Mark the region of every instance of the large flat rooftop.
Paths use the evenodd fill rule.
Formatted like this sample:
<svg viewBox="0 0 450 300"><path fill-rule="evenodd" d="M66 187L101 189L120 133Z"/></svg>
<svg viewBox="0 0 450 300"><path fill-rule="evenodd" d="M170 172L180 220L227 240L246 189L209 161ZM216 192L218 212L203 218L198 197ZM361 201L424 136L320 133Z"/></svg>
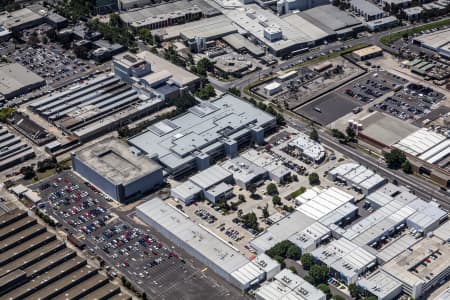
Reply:
<svg viewBox="0 0 450 300"><path fill-rule="evenodd" d="M221 139L231 140L234 134L243 134L250 131L251 128L264 127L274 124L274 117L269 114L238 98L230 94L226 94L216 100L209 102L202 102L198 105L190 108L188 112L170 120L163 120L149 127L142 133L130 139L129 142L146 153L151 157L155 158L164 165L170 169L175 169L193 161L197 155L211 151L222 146L223 141Z"/></svg>
<svg viewBox="0 0 450 300"><path fill-rule="evenodd" d="M267 10L266 10L255 4L251 4L232 10L223 10L223 13L235 23L240 29L247 31L274 51L285 51L291 48L296 48L305 47L318 41L328 37L333 32L328 32L312 23L300 15L292 14L284 17L280 17ZM264 30L270 27L280 29L284 38L274 41L270 41L264 37Z"/></svg>
<svg viewBox="0 0 450 300"><path fill-rule="evenodd" d="M136 156L130 151L128 146L116 139L112 138L106 138L81 150L76 153L76 157L86 165L100 174L114 184L125 184L133 181L144 175L155 171L161 168L159 164L144 156Z"/></svg>
<svg viewBox="0 0 450 300"><path fill-rule="evenodd" d="M151 64L152 71L155 73L162 71L168 71L172 76L173 81L175 81L179 87L186 86L191 84L199 79L198 76L164 59L155 54L148 51L142 51L137 54L138 57Z"/></svg>
<svg viewBox="0 0 450 300"><path fill-rule="evenodd" d="M0 15L0 25L2 25L7 28L11 28L34 22L44 18L40 15L27 8L23 8L15 11L9 12L2 12Z"/></svg>
<svg viewBox="0 0 450 300"><path fill-rule="evenodd" d="M413 39L419 42L425 46L431 48L436 49L444 46L450 42L450 30L446 28L446 30L437 31L432 33L422 35Z"/></svg>
<svg viewBox="0 0 450 300"><path fill-rule="evenodd" d="M430 281L450 267L450 244L446 243L436 237L432 237L430 238L426 238L417 243L381 267L382 269L401 281L409 285L413 286L421 282L425 283Z"/></svg>
<svg viewBox="0 0 450 300"><path fill-rule="evenodd" d="M11 94L18 90L31 86L45 83L45 80L41 77L18 63L13 63L0 66L0 94L7 95Z"/></svg>
<svg viewBox="0 0 450 300"><path fill-rule="evenodd" d="M342 10L337 7L330 4L331 5L323 5L306 10L298 14L322 28L328 29L328 31L335 31L356 26L362 25L361 21Z"/></svg>
<svg viewBox="0 0 450 300"><path fill-rule="evenodd" d="M224 241L220 239L214 234L207 230L202 226L198 225L192 221L184 214L177 209L165 203L160 198L154 198L137 207L138 215L144 222L151 221L150 226L155 223L166 232L171 233L167 238L175 238L189 246L189 248L198 253L209 261L209 264L213 264L225 272L229 274L250 262L233 247Z"/></svg>
<svg viewBox="0 0 450 300"><path fill-rule="evenodd" d="M418 129L417 127L413 125L383 113L379 112L374 112L358 121L363 124L363 130L361 133L365 136L387 146L391 146L398 141L404 138Z"/></svg>
<svg viewBox="0 0 450 300"><path fill-rule="evenodd" d="M131 10L120 14L121 19L126 23L130 24L137 23L135 24L144 23L146 20L155 18L162 19L170 17L176 17L177 15L181 15L185 13L200 12L206 16L214 15L219 13L216 9L203 0L194 0L192 1L184 0L174 2L164 3L147 8Z"/></svg>

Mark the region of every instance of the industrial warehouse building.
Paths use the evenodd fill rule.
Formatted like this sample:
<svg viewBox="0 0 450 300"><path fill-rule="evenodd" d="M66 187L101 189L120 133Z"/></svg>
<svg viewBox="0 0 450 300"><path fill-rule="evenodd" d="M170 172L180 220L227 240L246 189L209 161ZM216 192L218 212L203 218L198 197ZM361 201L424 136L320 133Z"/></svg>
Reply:
<svg viewBox="0 0 450 300"><path fill-rule="evenodd" d="M393 145L392 147L403 151L407 156L413 168L414 172L427 175L441 186L446 188L450 187L450 170L448 166L450 161L450 138L426 128L421 128L402 139Z"/></svg>
<svg viewBox="0 0 450 300"><path fill-rule="evenodd" d="M167 204L159 198L154 198L140 205L136 209L137 215L140 219L159 232L175 244L197 259L230 283L242 290L246 290L264 280L267 276L264 267L259 267L257 263L251 262L245 257L234 247L214 234L205 227L190 220L188 216L176 208ZM273 271L273 267L267 271L270 277ZM275 264L271 261L270 265Z"/></svg>
<svg viewBox="0 0 450 300"><path fill-rule="evenodd" d="M191 177L186 181L171 189L171 194L174 198L187 204L191 204L195 200L204 198L213 203L222 200L228 200L232 195L233 185L235 184L244 189L248 189L251 184L259 185L269 178L269 172L264 168L255 164L242 156L239 156L226 161L220 165L215 165L208 168ZM285 174L281 171L278 178L284 178Z"/></svg>
<svg viewBox="0 0 450 300"><path fill-rule="evenodd" d="M313 219L298 211L292 213L282 218L282 219L265 229L265 231L260 234L250 241L250 246L258 252L256 253L263 253L271 248L276 244L285 240L296 233L305 229L309 226L314 223Z"/></svg>
<svg viewBox="0 0 450 300"><path fill-rule="evenodd" d="M0 98L4 97L4 98L8 100L44 86L46 82L43 78L29 70L23 66L17 63L12 63L10 64L5 64L0 66Z"/></svg>
<svg viewBox="0 0 450 300"><path fill-rule="evenodd" d="M0 15L0 25L1 25L11 31L19 31L39 25L44 23L44 15L39 14L33 11L28 8L24 8L10 12L3 11Z"/></svg>
<svg viewBox="0 0 450 300"><path fill-rule="evenodd" d="M155 54L148 51L143 51L136 54L137 58L143 60L151 66L152 73L142 78L143 84L150 85L158 85L151 80L155 75L153 74L158 74L157 79L161 77L162 72L166 72L169 80L176 86L181 89L183 88L187 88L193 91L197 88L200 82L200 78L196 75L190 72L185 69L174 64L166 60ZM154 88L158 91L156 87Z"/></svg>
<svg viewBox="0 0 450 300"><path fill-rule="evenodd" d="M210 17L220 14L220 12L203 0L195 0L193 1L183 0L181 1L164 3L141 9L136 9L121 13L120 16L121 20L127 25L134 29L147 28L151 30L190 22L201 19L203 17ZM121 8L127 10L136 7L145 5L145 2L152 3L151 1L141 0L121 0Z"/></svg>
<svg viewBox="0 0 450 300"><path fill-rule="evenodd" d="M117 201L124 202L128 202L140 197L163 185L163 174L161 166L147 157L134 155L127 146L114 138L107 138L89 146L77 152L72 154L72 164L74 170Z"/></svg>
<svg viewBox="0 0 450 300"><path fill-rule="evenodd" d="M371 46L357 50L352 53L353 57L357 60L362 61L383 55L383 51L380 47L376 46Z"/></svg>
<svg viewBox="0 0 450 300"><path fill-rule="evenodd" d="M0 171L16 165L27 160L35 157L35 153L32 147L30 146L8 130L7 128L0 126Z"/></svg>
<svg viewBox="0 0 450 300"><path fill-rule="evenodd" d="M29 104L30 109L59 128L66 133L75 137L82 142L88 141L161 109L188 89L197 87L199 77L149 52L144 51L136 55L128 52L117 56L113 59L115 75L107 74L77 85L70 89L63 92L59 92Z"/></svg>
<svg viewBox="0 0 450 300"><path fill-rule="evenodd" d="M301 277L295 274L289 269L284 269L275 276L273 281L263 286L256 290L256 299L259 300L325 300L326 296L324 293L305 280Z"/></svg>
<svg viewBox="0 0 450 300"><path fill-rule="evenodd" d="M290 169L285 166L283 161L279 158L274 157L268 153L262 152L254 149L250 149L240 154L241 156L256 165L263 168L268 171L270 179L278 183L284 182L291 174Z"/></svg>
<svg viewBox="0 0 450 300"><path fill-rule="evenodd" d="M240 188L247 189L251 184L260 185L268 178L268 172L264 168L260 167L248 160L240 156L226 161L221 165L224 169L232 173L235 182Z"/></svg>
<svg viewBox="0 0 450 300"><path fill-rule="evenodd" d="M381 268L402 283L402 288L405 293L418 300L422 295L426 295L428 291L443 283L447 280L450 273L450 249L449 244L436 237L427 237L407 249L381 267Z"/></svg>
<svg viewBox="0 0 450 300"><path fill-rule="evenodd" d="M427 49L434 51L439 54L446 58L450 58L450 32L449 28L444 30L438 31L423 35L413 38L413 43L417 44Z"/></svg>
<svg viewBox="0 0 450 300"><path fill-rule="evenodd" d="M293 52L319 44L328 39L332 39L333 32L328 32L297 14L292 14L280 17L266 10L255 4L249 4L239 9L223 10L223 13L239 28L246 31L252 36L267 46L268 50L273 54L279 56L287 55Z"/></svg>
<svg viewBox="0 0 450 300"><path fill-rule="evenodd" d="M108 74L100 76L85 83L79 84L68 90L54 94L34 102L29 105L30 109L59 128L66 133L75 136L80 142L86 142L115 129L122 125L149 114L159 109L165 105L164 101L161 97L157 97L144 91L132 87L113 75Z"/></svg>
<svg viewBox="0 0 450 300"><path fill-rule="evenodd" d="M298 133L295 139L289 142L288 146L292 149L298 150L304 156L314 162L319 163L324 160L326 156L326 152L324 147L319 143L313 140L307 135L303 133Z"/></svg>
<svg viewBox="0 0 450 300"><path fill-rule="evenodd" d="M344 38L353 36L359 32L363 31L365 28L364 24L359 20L346 12L333 5L329 4L327 5L323 5L303 11L299 15L328 32L336 32L336 38Z"/></svg>
<svg viewBox="0 0 450 300"><path fill-rule="evenodd" d="M210 102L203 102L189 109L186 113L169 120L163 120L151 126L144 132L130 139L129 143L142 151L148 156L156 160L162 164L167 172L176 177L198 170L203 170L209 167L214 161L225 156L234 157L238 154L238 149L251 143L264 144L264 135L275 127L276 122L273 116L230 94L225 94L218 99Z"/></svg>
<svg viewBox="0 0 450 300"><path fill-rule="evenodd" d="M373 207L377 209L374 212L345 230L342 235L353 242L361 246L366 245L376 248L386 240L386 238L402 231L405 227L409 227L413 235L420 236L425 234L437 228L440 224L446 220L448 213L438 207L438 205L432 202L425 202L404 188L396 186L392 184L387 184L375 192L367 195L365 199Z"/></svg>
<svg viewBox="0 0 450 300"><path fill-rule="evenodd" d="M313 219L318 220L322 218L331 213L340 207L355 200L353 196L339 189L334 187L329 187L331 188L323 189L315 188L307 190L306 192L300 195L296 198L296 202L300 204L296 209Z"/></svg>
<svg viewBox="0 0 450 300"><path fill-rule="evenodd" d="M368 270L376 266L376 257L365 249L344 238L332 241L330 244L320 247L311 252L314 259L328 266L332 275L336 278L340 279L347 284L354 283L356 282L359 276Z"/></svg>
<svg viewBox="0 0 450 300"><path fill-rule="evenodd" d="M345 223L351 221L357 215L358 207L351 203L354 201L354 197L336 188L332 187L327 189L322 190L317 188L306 191L295 200L301 204L296 211L282 218L270 226L262 233L250 241L250 245L259 253L262 253L273 247L277 243L285 240L289 240L295 244L304 252L309 252L315 249L320 245L327 242L331 235L331 229L334 230Z"/></svg>
<svg viewBox="0 0 450 300"><path fill-rule="evenodd" d="M334 181L338 181L342 182L351 187L361 192L366 195L373 192L387 182L387 179L382 177L378 174L362 165L353 162L351 163L345 163L338 166L334 168L329 171L327 176L330 180Z"/></svg>
<svg viewBox="0 0 450 300"><path fill-rule="evenodd" d="M15 208L8 210L3 205L0 212L0 298L5 299L85 299L103 299L120 300L131 299L131 297L121 293L120 287L112 283L95 268L91 266L74 251L70 249L52 233L48 232L45 227L37 223L35 219L28 216L27 212Z"/></svg>
<svg viewBox="0 0 450 300"><path fill-rule="evenodd" d="M370 295L376 296L378 300L390 300L397 299L398 295L400 295L402 291L402 286L401 282L394 278L394 277L383 271L378 271L366 278L362 278L362 279L358 281L358 286L368 293Z"/></svg>
<svg viewBox="0 0 450 300"><path fill-rule="evenodd" d="M113 63L115 75L128 83L135 84L138 88L142 88L146 91L166 100L171 100L183 94L186 89L194 90L198 85L199 81L199 77L187 71L183 68L179 67L156 55L147 51L143 51L135 55L128 52L114 56Z"/></svg>
<svg viewBox="0 0 450 300"><path fill-rule="evenodd" d="M384 17L384 11L371 2L364 0L352 0L349 2L351 10L355 11L358 14L365 18L366 21L370 21L380 19Z"/></svg>
<svg viewBox="0 0 450 300"><path fill-rule="evenodd" d="M232 196L232 192L233 186L230 184L234 181L231 173L218 165L214 165L206 169L189 178L190 179L171 189L171 194L176 200L181 201L188 205L196 200L205 198L212 203L216 203L217 201L226 200Z"/></svg>

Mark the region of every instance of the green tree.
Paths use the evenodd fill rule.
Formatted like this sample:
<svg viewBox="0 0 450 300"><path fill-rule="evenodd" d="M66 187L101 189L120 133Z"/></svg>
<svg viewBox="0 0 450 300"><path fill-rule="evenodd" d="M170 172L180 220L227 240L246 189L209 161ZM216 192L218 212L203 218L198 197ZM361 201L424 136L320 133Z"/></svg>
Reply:
<svg viewBox="0 0 450 300"><path fill-rule="evenodd" d="M335 295L331 298L334 300L344 300L346 299L342 296L338 295Z"/></svg>
<svg viewBox="0 0 450 300"><path fill-rule="evenodd" d="M241 94L240 90L235 87L232 87L228 89L228 92L236 96L240 97L241 95Z"/></svg>
<svg viewBox="0 0 450 300"><path fill-rule="evenodd" d="M196 70L197 68L197 73L200 75L206 76L207 74L207 72L212 72L214 68L214 63L207 58L201 58L197 63Z"/></svg>
<svg viewBox="0 0 450 300"><path fill-rule="evenodd" d="M177 110L177 114L183 113L184 112L191 107L197 104L197 100L192 95L188 93L185 93L175 99L174 102L175 107L176 105Z"/></svg>
<svg viewBox="0 0 450 300"><path fill-rule="evenodd" d="M266 204L262 209L262 213L264 218L268 218L269 217L268 204Z"/></svg>
<svg viewBox="0 0 450 300"><path fill-rule="evenodd" d="M251 212L241 216L241 219L245 227L248 228L255 229L253 230L259 231L259 229L256 214L253 212Z"/></svg>
<svg viewBox="0 0 450 300"><path fill-rule="evenodd" d="M278 194L278 190L276 184L274 183L269 183L266 188L267 193L270 195L276 195Z"/></svg>
<svg viewBox="0 0 450 300"><path fill-rule="evenodd" d="M346 141L346 137L345 134L337 129L332 129L332 133L333 137L337 138L340 141L344 142Z"/></svg>
<svg viewBox="0 0 450 300"><path fill-rule="evenodd" d="M392 151L388 152L385 153L384 156L388 167L392 169L399 169L406 160L406 156L405 155L402 151L397 149L393 149Z"/></svg>
<svg viewBox="0 0 450 300"><path fill-rule="evenodd" d="M365 298L363 299L365 300L377 300L379 299L375 296L369 296Z"/></svg>
<svg viewBox="0 0 450 300"><path fill-rule="evenodd" d="M353 298L358 298L359 296L359 290L355 283L352 283L348 285L348 287L350 294Z"/></svg>
<svg viewBox="0 0 450 300"><path fill-rule="evenodd" d="M212 97L216 96L216 94L215 90L212 85L208 83L209 84L205 84L201 89L196 92L196 96L203 100L206 100Z"/></svg>
<svg viewBox="0 0 450 300"><path fill-rule="evenodd" d="M354 129L351 127L349 126L346 128L347 140L352 142L356 140L356 133Z"/></svg>
<svg viewBox="0 0 450 300"><path fill-rule="evenodd" d="M295 211L295 208L291 206L285 205L283 205L282 209L287 212L290 212L291 213Z"/></svg>
<svg viewBox="0 0 450 300"><path fill-rule="evenodd" d="M325 265L319 265L313 264L315 265L312 265L309 271L309 275L313 278L314 282L314 284L326 283L326 280L328 276L329 272L329 270L327 266Z"/></svg>
<svg viewBox="0 0 450 300"><path fill-rule="evenodd" d="M248 187L248 191L253 195L256 193L257 189L257 187L255 183L251 183Z"/></svg>
<svg viewBox="0 0 450 300"><path fill-rule="evenodd" d="M89 0L79 0L73 1L66 0L62 1L59 1L55 8L57 13L69 19L70 21L75 22L83 18L89 17L89 16L93 9L93 5L95 1Z"/></svg>
<svg viewBox="0 0 450 300"><path fill-rule="evenodd" d="M146 43L153 44L153 38L151 32L148 28L142 28L138 30L138 35L140 39Z"/></svg>
<svg viewBox="0 0 450 300"><path fill-rule="evenodd" d="M301 255L301 251L300 248L295 245L290 245L287 250L286 253L286 257L291 259L296 260L300 259Z"/></svg>
<svg viewBox="0 0 450 300"><path fill-rule="evenodd" d="M305 270L310 270L310 269L313 264L313 258L311 254L307 253L306 253L301 256L301 261L302 265Z"/></svg>
<svg viewBox="0 0 450 300"><path fill-rule="evenodd" d="M325 284L322 283L317 285L317 288L323 292L327 297L328 299L331 295L331 292L330 287L326 284Z"/></svg>
<svg viewBox="0 0 450 300"><path fill-rule="evenodd" d="M278 195L274 195L272 198L273 205L276 206L281 205L282 203L281 199Z"/></svg>
<svg viewBox="0 0 450 300"><path fill-rule="evenodd" d="M245 202L246 200L245 201L245 196L243 194L239 194L238 196L238 200L241 202Z"/></svg>
<svg viewBox="0 0 450 300"><path fill-rule="evenodd" d="M294 266L290 266L289 269L295 274L297 274L297 271L295 267Z"/></svg>
<svg viewBox="0 0 450 300"><path fill-rule="evenodd" d="M412 174L413 172L412 166L411 165L409 161L407 160L406 160L402 163L401 167L404 173L405 172L407 174Z"/></svg>
<svg viewBox="0 0 450 300"><path fill-rule="evenodd" d="M266 251L266 254L273 258L277 257L281 257L283 259L288 258L295 259L295 260L299 259L301 255L301 251L296 245L291 242L287 240L282 241L276 244L270 249Z"/></svg>
<svg viewBox="0 0 450 300"><path fill-rule="evenodd" d="M33 32L30 36L28 40L28 44L32 46L34 46L38 44L40 42L37 32Z"/></svg>
<svg viewBox="0 0 450 300"><path fill-rule="evenodd" d="M310 173L309 177L308 177L310 185L316 185L320 184L320 179L318 174L314 172L312 173Z"/></svg>
<svg viewBox="0 0 450 300"><path fill-rule="evenodd" d="M285 124L285 120L283 115L281 114L277 114L276 117L276 121L277 125L283 125Z"/></svg>
<svg viewBox="0 0 450 300"><path fill-rule="evenodd" d="M310 138L311 139L315 141L318 141L319 137L317 130L314 128L313 128L309 136Z"/></svg>
<svg viewBox="0 0 450 300"><path fill-rule="evenodd" d="M32 166L25 166L20 169L20 173L24 176L22 177L27 180L32 178L36 175L34 170Z"/></svg>
<svg viewBox="0 0 450 300"><path fill-rule="evenodd" d="M113 13L109 15L109 25L111 25L113 27L120 27L121 25L121 20L119 14Z"/></svg>
<svg viewBox="0 0 450 300"><path fill-rule="evenodd" d="M8 119L12 117L12 116L16 110L14 108L10 107L5 107L0 109L0 122L1 122L5 123Z"/></svg>

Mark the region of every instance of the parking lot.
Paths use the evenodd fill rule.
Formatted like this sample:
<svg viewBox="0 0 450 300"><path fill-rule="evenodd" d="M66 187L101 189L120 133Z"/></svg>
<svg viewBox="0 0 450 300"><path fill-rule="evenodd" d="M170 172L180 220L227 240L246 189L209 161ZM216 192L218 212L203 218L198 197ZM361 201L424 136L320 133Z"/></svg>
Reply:
<svg viewBox="0 0 450 300"><path fill-rule="evenodd" d="M433 105L438 103L444 99L444 95L420 84L415 84L411 83L401 90L397 92L392 96L387 98L382 102L374 105L373 108L380 111L385 112L400 119L405 120L411 119L415 120L422 117L431 111Z"/></svg>
<svg viewBox="0 0 450 300"><path fill-rule="evenodd" d="M321 63L298 69L294 75L285 77L285 74L279 76L274 80L281 84L282 90L274 95L266 95L264 88L268 83L267 82L259 86L255 87L253 91L277 104L283 105L289 109L293 109L307 102L321 94L363 73L363 69L342 57L339 57L334 59Z"/></svg>
<svg viewBox="0 0 450 300"><path fill-rule="evenodd" d="M396 75L386 72L382 71L369 74L357 81L348 86L346 86L344 90L345 94L355 99L364 103L369 103L393 90L400 90L408 81Z"/></svg>
<svg viewBox="0 0 450 300"><path fill-rule="evenodd" d="M361 106L371 102L383 96L392 91L402 89L407 82L407 80L396 75L383 71L378 71L367 74L358 79L351 82L330 93L323 96L299 108L295 112L309 119L322 125L326 125L336 120L353 111L358 112Z"/></svg>
<svg viewBox="0 0 450 300"><path fill-rule="evenodd" d="M42 200L38 207L42 210L58 219L65 231L80 237L86 244L88 253L93 256L100 257L110 266L127 276L129 280L152 296L162 299L196 299L200 295L205 299L236 299L240 297L240 292L224 282L209 270L149 228L134 221L131 214L113 210L117 203L96 188L69 171L54 175L44 182L31 187L40 194ZM109 275L118 276L113 270ZM207 219L212 219L211 214Z"/></svg>
<svg viewBox="0 0 450 300"><path fill-rule="evenodd" d="M59 82L70 80L70 78L75 76L79 73L85 73L89 71L92 66L88 63L77 58L73 55L69 55L65 54L64 50L60 49L57 45L50 43L51 44L41 46L20 48L13 52L12 56L14 60L44 78L50 86Z"/></svg>
<svg viewBox="0 0 450 300"><path fill-rule="evenodd" d="M106 225L107 221L113 218L113 214L109 211L111 199L86 182L86 183L70 172L63 172L52 177L43 183L34 186L33 189L37 190L43 200L39 205L40 209L47 212L57 218L62 224L66 225L66 231L73 234L81 234L90 235Z"/></svg>

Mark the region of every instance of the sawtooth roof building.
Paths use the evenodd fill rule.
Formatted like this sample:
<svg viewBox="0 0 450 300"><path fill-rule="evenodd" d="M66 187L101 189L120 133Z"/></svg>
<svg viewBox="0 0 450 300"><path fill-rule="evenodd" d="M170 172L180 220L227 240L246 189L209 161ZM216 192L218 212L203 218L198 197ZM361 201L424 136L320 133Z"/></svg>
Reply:
<svg viewBox="0 0 450 300"><path fill-rule="evenodd" d="M132 297L122 293L119 286L111 282L95 268L90 265L73 250L67 247L65 243L57 238L54 233L48 232L45 226L41 225L25 211L15 208L5 209L7 205L1 205L0 211L0 299L53 299L57 300L72 299L107 299L128 300Z"/></svg>

